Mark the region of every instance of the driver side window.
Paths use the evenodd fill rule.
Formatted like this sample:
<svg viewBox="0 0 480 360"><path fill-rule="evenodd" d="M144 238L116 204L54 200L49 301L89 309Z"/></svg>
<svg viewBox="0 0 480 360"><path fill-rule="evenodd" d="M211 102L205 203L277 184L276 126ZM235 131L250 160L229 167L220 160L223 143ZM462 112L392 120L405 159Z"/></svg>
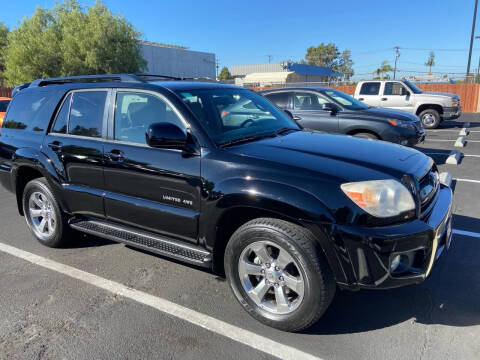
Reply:
<svg viewBox="0 0 480 360"><path fill-rule="evenodd" d="M156 96L150 94L138 92L126 92L122 91L117 93L114 123L114 134L115 140L123 141L141 144L146 144L146 139L145 135L148 128L152 123L166 122L173 123L186 132L185 126L181 120L167 103Z"/></svg>
<svg viewBox="0 0 480 360"><path fill-rule="evenodd" d="M294 92L294 106L295 110L323 110L323 104L330 102L318 94L302 92Z"/></svg>

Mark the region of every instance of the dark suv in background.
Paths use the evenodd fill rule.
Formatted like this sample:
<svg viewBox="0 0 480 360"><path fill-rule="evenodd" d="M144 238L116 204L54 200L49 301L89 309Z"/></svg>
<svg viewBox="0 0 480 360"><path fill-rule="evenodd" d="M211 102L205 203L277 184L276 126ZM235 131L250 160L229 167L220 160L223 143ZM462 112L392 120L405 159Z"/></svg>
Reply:
<svg viewBox="0 0 480 360"><path fill-rule="evenodd" d="M284 330L297 331L310 326L320 318L332 301L337 286L347 289L389 288L422 282L430 273L435 261L450 244L452 191L440 182L436 167L431 158L415 150L383 142L304 131L280 109L249 89L214 83L179 81L149 82L137 75L106 75L37 80L18 88L8 109L0 135L0 183L16 195L18 207L34 237L46 246L57 247L69 242L72 229L109 239L210 269L226 276L235 296L248 313L264 323ZM246 118L230 115L246 105L256 115Z"/></svg>
<svg viewBox="0 0 480 360"><path fill-rule="evenodd" d="M387 109L383 109L371 107L338 90L326 88L288 88L267 90L259 92L278 107L288 111L293 115L293 119L305 128L339 134L343 134L372 139L388 141L404 145L412 146L424 140L425 134L422 123L416 115L402 111Z"/></svg>

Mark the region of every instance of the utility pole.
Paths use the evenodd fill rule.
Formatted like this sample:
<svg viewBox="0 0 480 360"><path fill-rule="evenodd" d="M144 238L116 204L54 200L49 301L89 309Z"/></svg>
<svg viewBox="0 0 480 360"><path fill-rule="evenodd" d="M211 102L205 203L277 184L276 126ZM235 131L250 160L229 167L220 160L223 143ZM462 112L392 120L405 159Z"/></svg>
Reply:
<svg viewBox="0 0 480 360"><path fill-rule="evenodd" d="M474 12L473 17L472 29L471 34L470 44L468 61L467 68L466 78L468 81L468 78L470 71L471 60L472 52L474 37L475 28L477 11L478 1L479 0L475 0Z"/></svg>
<svg viewBox="0 0 480 360"><path fill-rule="evenodd" d="M219 65L220 63L218 58L217 57L215 61L216 67L216 76L218 80L219 70Z"/></svg>
<svg viewBox="0 0 480 360"><path fill-rule="evenodd" d="M266 55L268 58L268 63L271 63L271 61L273 57L272 55Z"/></svg>
<svg viewBox="0 0 480 360"><path fill-rule="evenodd" d="M394 70L393 79L395 79L396 78L397 64L398 57L400 56L399 49L401 47L397 46L396 46L394 47L395 51L395 55Z"/></svg>

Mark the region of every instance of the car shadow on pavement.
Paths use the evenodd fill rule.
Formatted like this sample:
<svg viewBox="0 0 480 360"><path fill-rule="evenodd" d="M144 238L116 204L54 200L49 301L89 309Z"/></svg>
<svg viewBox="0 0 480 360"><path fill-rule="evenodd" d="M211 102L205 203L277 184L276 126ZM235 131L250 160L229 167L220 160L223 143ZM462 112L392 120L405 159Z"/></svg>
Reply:
<svg viewBox="0 0 480 360"><path fill-rule="evenodd" d="M330 307L319 322L304 332L311 335L344 334L357 333L381 329L406 322L425 324L436 324L459 327L480 325L480 277L480 239L458 235L454 235L451 248L437 262L431 274L423 284L388 290L365 290L356 292L344 291L338 291ZM463 230L479 232L480 227L480 219L463 216L454 215L454 227L459 227Z"/></svg>
<svg viewBox="0 0 480 360"><path fill-rule="evenodd" d="M91 235L74 231L72 235L72 241L70 241L67 247L73 249L80 248L97 247L116 244L116 242L106 239Z"/></svg>
<svg viewBox="0 0 480 360"><path fill-rule="evenodd" d="M445 164L448 157L451 153L452 149L443 149L429 148L425 148L414 146L413 148L421 152L430 157L434 160L437 165L441 165Z"/></svg>

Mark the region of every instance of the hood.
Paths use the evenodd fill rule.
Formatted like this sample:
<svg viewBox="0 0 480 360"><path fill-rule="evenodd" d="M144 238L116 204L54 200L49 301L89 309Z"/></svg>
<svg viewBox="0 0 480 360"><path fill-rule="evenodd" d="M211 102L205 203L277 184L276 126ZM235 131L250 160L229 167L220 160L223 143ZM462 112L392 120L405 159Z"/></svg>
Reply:
<svg viewBox="0 0 480 360"><path fill-rule="evenodd" d="M453 93L439 92L435 92L423 91L422 94L417 94L417 96L420 95L436 96L456 98L454 99L459 100L459 96L458 95Z"/></svg>
<svg viewBox="0 0 480 360"><path fill-rule="evenodd" d="M353 113L357 115L371 116L376 118L388 120L388 119L392 119L408 121L412 121L414 122L419 121L418 117L414 114L407 112L407 111L391 109L375 107L371 107L363 110L349 111L345 111L344 114L351 114Z"/></svg>
<svg viewBox="0 0 480 360"><path fill-rule="evenodd" d="M417 177L423 176L433 164L431 158L416 150L387 142L364 139L342 135L334 135L315 132L299 131L282 136L264 139L227 148L230 151L239 155L276 163L276 166L285 166L292 167L291 171L297 171L293 168L308 170L309 175L313 172L325 175L330 179L334 178L343 181L356 181L392 178L400 179L403 175L407 174Z"/></svg>

